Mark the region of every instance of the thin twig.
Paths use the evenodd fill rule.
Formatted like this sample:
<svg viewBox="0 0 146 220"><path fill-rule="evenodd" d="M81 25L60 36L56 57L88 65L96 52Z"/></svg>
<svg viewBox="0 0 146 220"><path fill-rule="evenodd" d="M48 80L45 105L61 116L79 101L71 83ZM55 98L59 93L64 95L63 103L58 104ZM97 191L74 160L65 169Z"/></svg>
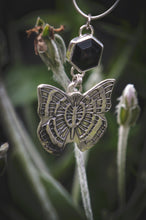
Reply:
<svg viewBox="0 0 146 220"><path fill-rule="evenodd" d="M118 142L118 148L117 157L118 173L118 187L119 199L119 203L121 207L124 206L125 202L125 193L126 195L125 188L125 174L126 158L127 143L129 131L130 127L128 126L126 126L120 125L119 129Z"/></svg>
<svg viewBox="0 0 146 220"><path fill-rule="evenodd" d="M75 144L75 155L77 166L77 167L79 178L80 185L82 198L83 202L83 204L86 216L88 220L93 220L93 215L91 206L90 197L88 186L86 173L85 166L84 155L78 148L77 144L75 142L74 146Z"/></svg>

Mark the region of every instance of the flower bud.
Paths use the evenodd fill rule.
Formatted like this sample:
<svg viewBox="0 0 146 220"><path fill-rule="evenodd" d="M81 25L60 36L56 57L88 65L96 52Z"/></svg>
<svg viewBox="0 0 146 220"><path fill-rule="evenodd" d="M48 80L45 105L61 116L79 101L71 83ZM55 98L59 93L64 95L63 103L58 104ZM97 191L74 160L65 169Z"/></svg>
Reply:
<svg viewBox="0 0 146 220"><path fill-rule="evenodd" d="M64 64L66 60L66 47L64 42L61 36L57 34L54 34L64 30L64 26L62 25L58 28L54 28L54 27L48 24L44 24L46 23L41 19L38 16L35 27L26 31L26 32L29 38L32 33L36 34L35 35L34 42L34 48L35 54L40 56L43 62L47 65L48 69L56 70L57 73L58 69L58 68Z"/></svg>
<svg viewBox="0 0 146 220"><path fill-rule="evenodd" d="M66 60L66 49L65 44L61 36L57 34L54 34L55 30L58 30L56 29L55 29L51 26L49 24L45 24L43 27L42 33L38 36L37 49L37 51L41 58L47 66L51 69L57 67L64 64Z"/></svg>
<svg viewBox="0 0 146 220"><path fill-rule="evenodd" d="M137 96L136 91L133 85L132 84L128 84L125 88L123 92L123 95L125 99L125 103L127 106L128 107L132 107L138 104Z"/></svg>
<svg viewBox="0 0 146 220"><path fill-rule="evenodd" d="M117 119L119 124L122 125L127 126L131 126L135 124L138 118L140 112L140 108L138 104L137 94L133 84L128 84L123 91L122 95L119 99L120 101L117 107Z"/></svg>

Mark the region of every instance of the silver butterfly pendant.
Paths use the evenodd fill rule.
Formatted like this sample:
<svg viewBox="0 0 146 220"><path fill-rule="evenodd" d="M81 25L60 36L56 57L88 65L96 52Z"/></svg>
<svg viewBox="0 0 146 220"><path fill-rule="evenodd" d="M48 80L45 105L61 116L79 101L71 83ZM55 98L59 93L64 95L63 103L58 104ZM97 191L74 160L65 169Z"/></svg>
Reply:
<svg viewBox="0 0 146 220"><path fill-rule="evenodd" d="M107 122L104 113L108 111L111 107L111 95L115 79L108 79L101 82L91 89L83 94L79 92L67 93L55 87L50 85L42 84L38 86L38 113L41 121L38 127L38 136L40 141L42 145L48 153L58 154L63 151L66 144L72 142L76 142L80 150L84 151L90 148L97 143L97 142L102 136L105 131L107 126Z"/></svg>

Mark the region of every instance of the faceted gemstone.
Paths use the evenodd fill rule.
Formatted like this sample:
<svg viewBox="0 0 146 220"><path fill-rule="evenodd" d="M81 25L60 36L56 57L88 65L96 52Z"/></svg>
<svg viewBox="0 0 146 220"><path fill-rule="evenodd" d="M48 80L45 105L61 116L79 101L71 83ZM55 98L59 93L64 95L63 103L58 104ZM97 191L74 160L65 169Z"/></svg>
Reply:
<svg viewBox="0 0 146 220"><path fill-rule="evenodd" d="M99 43L92 38L91 38L84 40L75 44L72 56L71 61L79 70L84 71L85 71L92 68L96 67L98 65L102 52L103 47L101 43Z"/></svg>

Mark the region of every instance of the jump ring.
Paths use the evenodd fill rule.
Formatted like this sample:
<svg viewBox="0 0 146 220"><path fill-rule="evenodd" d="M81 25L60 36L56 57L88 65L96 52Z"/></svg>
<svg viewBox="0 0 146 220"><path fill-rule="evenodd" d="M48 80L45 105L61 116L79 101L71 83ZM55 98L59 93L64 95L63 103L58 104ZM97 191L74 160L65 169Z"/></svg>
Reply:
<svg viewBox="0 0 146 220"><path fill-rule="evenodd" d="M92 25L90 25L84 24L86 25L82 25L80 28L79 32L79 36L82 36L82 32L84 28L92 30L91 31L91 35L94 35L94 29Z"/></svg>
<svg viewBox="0 0 146 220"><path fill-rule="evenodd" d="M90 16L90 19L93 20L99 19L107 15L116 7L120 0L116 0L116 2L108 9L104 12L98 15L94 16ZM76 2L76 0L73 0L73 3L77 11L84 17L88 19L89 19L89 15L85 14L78 6Z"/></svg>

